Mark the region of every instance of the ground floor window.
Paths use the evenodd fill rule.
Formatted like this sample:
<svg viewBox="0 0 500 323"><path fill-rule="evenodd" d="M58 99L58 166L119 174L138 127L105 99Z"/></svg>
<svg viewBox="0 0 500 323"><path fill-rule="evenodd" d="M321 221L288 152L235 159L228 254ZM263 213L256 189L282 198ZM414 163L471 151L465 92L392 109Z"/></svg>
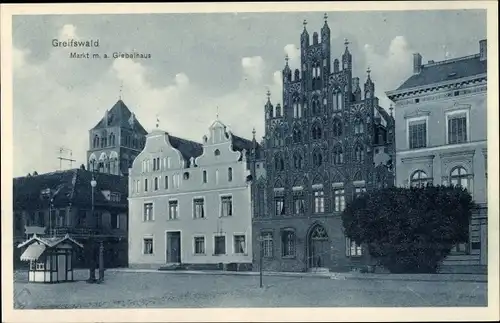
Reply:
<svg viewBox="0 0 500 323"><path fill-rule="evenodd" d="M144 238L143 243L144 245L143 254L153 254L153 238Z"/></svg>
<svg viewBox="0 0 500 323"><path fill-rule="evenodd" d="M273 240L272 233L270 232L265 232L261 233L261 252L263 252L263 257L269 258L273 257Z"/></svg>
<svg viewBox="0 0 500 323"><path fill-rule="evenodd" d="M203 237L195 237L194 240L194 248L195 254L205 254L205 238Z"/></svg>
<svg viewBox="0 0 500 323"><path fill-rule="evenodd" d="M465 254L468 252L468 244L466 243L459 243L455 245L454 245L451 250L452 253L456 253Z"/></svg>
<svg viewBox="0 0 500 323"><path fill-rule="evenodd" d="M215 239L215 245L214 252L217 256L218 255L226 254L226 247L225 240L225 236L216 236Z"/></svg>
<svg viewBox="0 0 500 323"><path fill-rule="evenodd" d="M360 244L358 244L354 241L348 238L346 238L346 256L351 257L357 257L362 256L362 248Z"/></svg>
<svg viewBox="0 0 500 323"><path fill-rule="evenodd" d="M237 254L244 254L245 252L246 247L245 236L243 235L235 235L234 238L234 252Z"/></svg>
<svg viewBox="0 0 500 323"><path fill-rule="evenodd" d="M287 229L287 230L282 231L282 256L285 257L290 257L295 256L295 251L296 247L295 242L295 232L292 230Z"/></svg>

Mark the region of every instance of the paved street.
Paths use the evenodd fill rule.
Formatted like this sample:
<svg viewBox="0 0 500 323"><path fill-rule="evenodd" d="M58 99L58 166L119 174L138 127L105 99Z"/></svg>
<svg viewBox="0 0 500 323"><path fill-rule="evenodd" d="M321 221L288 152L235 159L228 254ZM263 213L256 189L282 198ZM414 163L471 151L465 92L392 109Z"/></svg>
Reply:
<svg viewBox="0 0 500 323"><path fill-rule="evenodd" d="M486 306L487 284L483 282L443 282L352 280L337 280L309 277L304 278L264 276L264 288L259 288L259 276L203 275L160 273L140 273L108 272L104 284L88 284L84 281L56 284L29 284L25 273L16 274L15 292L17 299L18 308L118 308L133 307L137 308L230 307L322 307L349 306ZM85 279L88 272L80 271L75 273L76 279Z"/></svg>

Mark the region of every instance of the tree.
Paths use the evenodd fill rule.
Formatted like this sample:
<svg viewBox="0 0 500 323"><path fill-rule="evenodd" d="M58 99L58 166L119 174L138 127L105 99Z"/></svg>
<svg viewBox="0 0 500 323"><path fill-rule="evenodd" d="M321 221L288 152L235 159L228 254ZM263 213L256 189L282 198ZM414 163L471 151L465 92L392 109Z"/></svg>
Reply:
<svg viewBox="0 0 500 323"><path fill-rule="evenodd" d="M468 234L469 221L474 204L471 195L464 189L460 187L444 186L429 186L419 188L401 188L393 187L366 193L355 199L347 205L342 215L342 219L346 236L360 244L366 245L370 255L391 272L396 273L435 273L441 261L447 256L454 245L468 240Z"/></svg>

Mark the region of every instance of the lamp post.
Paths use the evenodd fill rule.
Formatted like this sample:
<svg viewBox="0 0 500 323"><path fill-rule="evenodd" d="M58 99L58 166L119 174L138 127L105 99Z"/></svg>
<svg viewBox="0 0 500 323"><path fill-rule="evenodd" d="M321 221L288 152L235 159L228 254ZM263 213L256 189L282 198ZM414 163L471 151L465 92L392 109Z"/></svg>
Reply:
<svg viewBox="0 0 500 323"><path fill-rule="evenodd" d="M104 249L103 242L101 239L99 249L99 280L101 283L104 279Z"/></svg>
<svg viewBox="0 0 500 323"><path fill-rule="evenodd" d="M259 272L260 282L260 288L264 287L263 286L263 271L262 267L263 265L263 237L259 235L258 239L260 247L259 250L259 268L260 274Z"/></svg>
<svg viewBox="0 0 500 323"><path fill-rule="evenodd" d="M93 239L89 235L90 255L90 265L89 282L92 283L96 281L95 254L95 248ZM91 187L91 209L92 219L96 218L95 217L94 206L94 191L97 184L97 182L95 179L93 173L92 175L92 179L90 183Z"/></svg>

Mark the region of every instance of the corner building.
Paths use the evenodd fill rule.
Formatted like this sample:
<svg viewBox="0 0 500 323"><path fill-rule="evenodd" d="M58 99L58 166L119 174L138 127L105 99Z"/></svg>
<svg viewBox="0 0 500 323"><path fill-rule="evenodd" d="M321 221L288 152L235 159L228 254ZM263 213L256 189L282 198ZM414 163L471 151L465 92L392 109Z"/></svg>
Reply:
<svg viewBox="0 0 500 323"><path fill-rule="evenodd" d="M362 192L394 184L393 168L394 150L394 118L381 108L375 94L375 85L371 79L369 70L364 84L360 86L360 78L352 76L352 58L346 41L341 60L331 60L330 31L325 14L325 22L321 30L321 42L318 33L314 32L311 45L305 21L301 38L301 70L291 71L287 60L283 73L282 104L272 105L269 91L265 111L264 159L255 166L264 165L265 171L257 170L253 224L254 268L258 270L262 251L264 270L285 271L344 271L367 263L369 259L363 247L345 237L340 215L349 201Z"/></svg>
<svg viewBox="0 0 500 323"><path fill-rule="evenodd" d="M247 140L237 136L227 130L224 124L217 120L211 124L209 136L204 136L202 144L176 137L157 129L148 134L144 149L134 161L129 177L129 221L131 229L129 233L129 267L158 268L182 265L190 269L213 269L230 266L237 270L248 270L252 265L251 220L252 162L259 146L255 140Z"/></svg>
<svg viewBox="0 0 500 323"><path fill-rule="evenodd" d="M466 189L471 195L477 206L473 211L469 227L469 240L454 246L440 268L441 272L486 273L487 267L487 122L487 40L480 40L477 54L439 61L429 61L425 65L419 52L413 55L413 72L397 89L387 92L388 97L396 104L395 125L397 150L396 155L396 185L405 187L429 184L436 185L458 185Z"/></svg>

